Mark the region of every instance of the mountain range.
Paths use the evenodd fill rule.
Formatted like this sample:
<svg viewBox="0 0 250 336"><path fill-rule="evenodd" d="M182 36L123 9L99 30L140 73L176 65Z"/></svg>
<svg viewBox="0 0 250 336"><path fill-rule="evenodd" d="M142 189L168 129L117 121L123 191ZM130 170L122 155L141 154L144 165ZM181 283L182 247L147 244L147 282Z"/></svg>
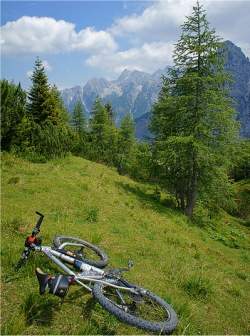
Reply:
<svg viewBox="0 0 250 336"><path fill-rule="evenodd" d="M83 87L77 86L67 89L61 90L61 95L65 105L71 113L76 102L81 100L85 108L87 115L89 115L94 101L98 95L104 103L110 102L116 115L117 125L126 113L131 113L136 123L136 136L140 139L145 139L149 137L148 125L150 117L150 112L152 105L157 98L161 87L161 78L162 74L167 74L169 66L164 69L160 69L152 74L135 70L134 71L124 70L116 80L108 80L104 78L94 78L88 81ZM240 133L242 137L250 138L250 62L238 46L227 40L224 44L226 51L225 69L231 74L234 81L231 85L231 95L235 102L235 108L237 112L237 118L241 124Z"/></svg>

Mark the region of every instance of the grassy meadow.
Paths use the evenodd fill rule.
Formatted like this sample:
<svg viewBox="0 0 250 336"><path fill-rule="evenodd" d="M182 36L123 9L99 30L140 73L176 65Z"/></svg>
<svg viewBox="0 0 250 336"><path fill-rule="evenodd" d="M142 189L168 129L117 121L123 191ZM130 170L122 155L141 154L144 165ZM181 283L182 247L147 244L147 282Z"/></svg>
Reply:
<svg viewBox="0 0 250 336"><path fill-rule="evenodd" d="M135 182L128 177L118 175L114 169L76 157L69 156L64 159L51 161L47 163L33 163L5 153L2 156L2 228L1 251L2 268L1 306L1 333L5 335L12 334L39 335L56 334L74 335L85 334L145 334L145 332L121 323L91 300L91 295L75 288L71 289L63 304L60 299L51 295L40 296L34 270L38 265L45 271L54 273L59 271L44 256L33 255L26 266L15 274L13 267L19 258L25 238L30 232L36 221L35 210L46 214L41 230L44 245L51 244L54 235L61 234L75 236L92 242L102 247L110 257L110 266L125 267L129 259L134 260L134 268L125 275L130 280L151 290L171 303L179 316L179 324L175 334L250 334L250 274L249 229L242 221L226 214L218 220L217 225L200 228L192 224L179 212L172 207L169 196L162 194L160 200L156 198L153 185ZM243 205L243 212L247 208Z"/></svg>

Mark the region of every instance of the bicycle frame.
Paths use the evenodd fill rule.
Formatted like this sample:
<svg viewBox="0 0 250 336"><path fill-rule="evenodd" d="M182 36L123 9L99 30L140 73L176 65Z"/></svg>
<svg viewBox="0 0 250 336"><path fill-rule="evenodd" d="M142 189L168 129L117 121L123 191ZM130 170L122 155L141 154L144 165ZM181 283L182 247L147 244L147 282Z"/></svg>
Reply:
<svg viewBox="0 0 250 336"><path fill-rule="evenodd" d="M48 246L34 246L34 249L36 252L40 252L44 254L60 268L69 275L74 277L74 281L86 289L90 292L92 292L92 288L81 281L85 281L91 283L99 282L114 288L126 290L132 293L136 294L137 292L135 288L124 287L116 285L117 278L108 277L106 272L96 267L90 265L82 261L80 261L73 257L64 254ZM63 263L63 261L76 266L81 272L76 273L70 268ZM79 244L73 243L69 243L65 242L58 248L61 249L68 245L75 246L82 246Z"/></svg>

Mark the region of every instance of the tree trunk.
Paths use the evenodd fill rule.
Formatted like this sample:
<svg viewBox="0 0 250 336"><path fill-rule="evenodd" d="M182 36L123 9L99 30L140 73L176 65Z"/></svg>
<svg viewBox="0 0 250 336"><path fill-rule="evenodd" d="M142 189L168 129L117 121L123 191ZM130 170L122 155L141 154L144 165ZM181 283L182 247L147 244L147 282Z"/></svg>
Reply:
<svg viewBox="0 0 250 336"><path fill-rule="evenodd" d="M185 200L183 192L180 196L181 206L181 208L184 212L185 210Z"/></svg>
<svg viewBox="0 0 250 336"><path fill-rule="evenodd" d="M190 218L191 218L193 213L193 209L194 209L197 197L197 174L195 170L192 177L191 188L191 189L188 195L187 200L187 204L185 210L185 214Z"/></svg>

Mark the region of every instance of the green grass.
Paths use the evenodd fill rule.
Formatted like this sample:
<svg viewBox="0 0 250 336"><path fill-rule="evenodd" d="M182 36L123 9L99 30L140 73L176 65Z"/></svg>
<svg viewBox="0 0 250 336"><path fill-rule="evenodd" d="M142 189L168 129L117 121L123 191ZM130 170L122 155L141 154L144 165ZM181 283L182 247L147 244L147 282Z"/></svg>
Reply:
<svg viewBox="0 0 250 336"><path fill-rule="evenodd" d="M2 294L1 321L2 334L66 334L144 334L145 332L121 323L95 303L89 294L83 291L77 292L77 288L71 289L62 305L60 299L51 295L39 296L34 270L36 266L53 273L59 271L42 255L33 255L26 266L17 273L13 272L13 266L18 260L26 235L30 233L36 219L34 212L37 210L45 214L41 235L45 244L50 244L54 235L61 234L79 237L99 245L109 254L111 266L122 267L127 265L128 260L134 260L135 267L125 275L130 280L150 289L170 302L178 313L180 322L176 334L249 334L250 275L249 229L238 220L225 214L213 227L199 228L187 221L185 217L173 208L169 195L162 194L157 198L154 186L137 183L126 177L118 175L113 169L76 157L70 157L45 163L32 163L5 153L2 157L2 232L1 249L2 271Z"/></svg>

